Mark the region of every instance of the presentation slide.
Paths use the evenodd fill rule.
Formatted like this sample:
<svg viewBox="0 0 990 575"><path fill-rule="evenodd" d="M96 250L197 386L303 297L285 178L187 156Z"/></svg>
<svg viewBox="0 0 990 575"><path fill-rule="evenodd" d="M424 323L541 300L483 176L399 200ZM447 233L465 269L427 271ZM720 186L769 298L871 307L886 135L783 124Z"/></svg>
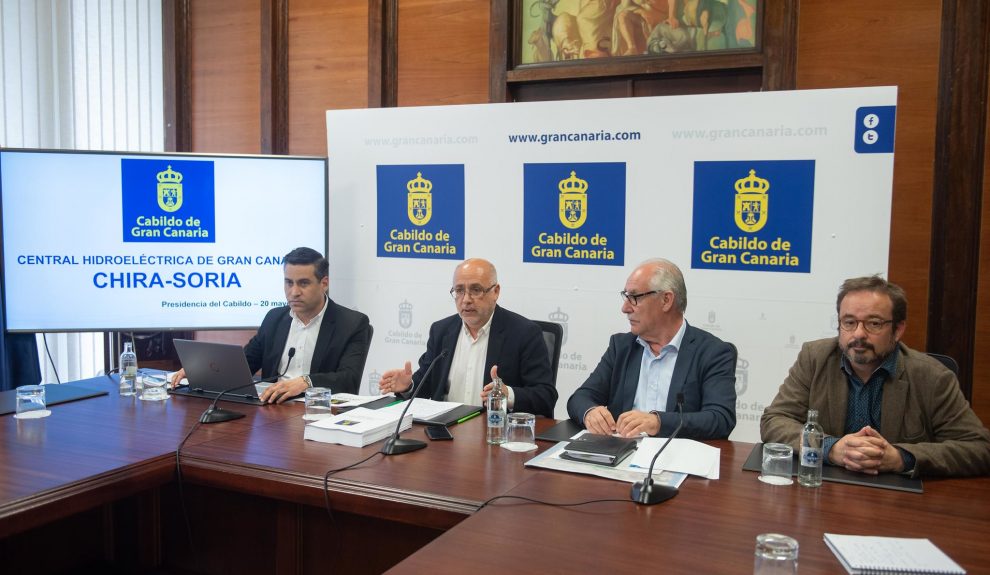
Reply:
<svg viewBox="0 0 990 575"><path fill-rule="evenodd" d="M2 149L0 153L0 195L3 230L3 290L6 324L9 331L70 331L255 328L270 308L285 304L281 258L295 247L306 246L325 252L327 241L327 159L310 157L174 155Z"/></svg>
<svg viewBox="0 0 990 575"><path fill-rule="evenodd" d="M887 272L897 88L864 88L432 107L327 111L330 190L331 291L337 299L368 313L375 328L363 389L373 389L383 372L423 354L431 323L456 312L448 292L456 263L468 257L483 257L496 263L501 289L499 305L532 318L562 323L564 336L557 382L556 417L566 417L566 401L597 366L612 334L630 330L619 295L632 268L649 257L664 257L681 266L688 286L686 321L737 346L735 440L758 441L760 415L777 392L804 341L837 336L836 293L844 278Z"/></svg>

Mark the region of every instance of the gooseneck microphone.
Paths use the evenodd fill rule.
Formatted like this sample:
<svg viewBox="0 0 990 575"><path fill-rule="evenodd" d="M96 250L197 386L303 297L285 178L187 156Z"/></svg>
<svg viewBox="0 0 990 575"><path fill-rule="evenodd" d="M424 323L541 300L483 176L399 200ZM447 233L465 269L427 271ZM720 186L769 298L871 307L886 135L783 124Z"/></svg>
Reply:
<svg viewBox="0 0 990 575"><path fill-rule="evenodd" d="M426 447L426 443L418 440L400 439L400 431L403 419L421 387L428 377L433 368L439 360L447 355L447 350L443 349L432 361L424 374L420 380L416 385L401 414L394 433L385 443L379 452L385 455L397 455L417 450Z"/></svg>
<svg viewBox="0 0 990 575"><path fill-rule="evenodd" d="M243 413L225 409L217 408L218 401L227 393L254 386L255 382L250 383L224 390L216 397L210 406L201 416L199 421L204 424L224 422L244 417ZM287 372L290 363L295 353L295 347L289 348L287 362L285 368L282 373L275 376L273 382L276 381Z"/></svg>
<svg viewBox="0 0 990 575"><path fill-rule="evenodd" d="M678 393L676 399L678 412L681 417L678 425L668 439L655 454L651 461L648 474L645 480L636 482L632 486L630 494L632 501L644 505L652 505L663 502L676 496L679 488L673 486L656 484L652 477L654 465L660 455L678 434L683 424L683 407L684 397L683 393Z"/></svg>

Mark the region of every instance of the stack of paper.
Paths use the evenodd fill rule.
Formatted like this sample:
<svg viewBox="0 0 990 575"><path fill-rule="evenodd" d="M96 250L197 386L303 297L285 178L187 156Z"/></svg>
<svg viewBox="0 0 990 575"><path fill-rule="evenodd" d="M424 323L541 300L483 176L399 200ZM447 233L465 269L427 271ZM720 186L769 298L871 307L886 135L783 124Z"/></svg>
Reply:
<svg viewBox="0 0 990 575"><path fill-rule="evenodd" d="M670 443L654 464L654 471L663 470L684 473L710 479L718 479L720 468L720 449L693 440L676 438L670 439ZM650 437L642 440L630 463L630 467L641 469L645 471L649 469L651 460L658 451L669 440L665 438L654 438Z"/></svg>
<svg viewBox="0 0 990 575"><path fill-rule="evenodd" d="M334 443L355 447L362 447L381 440L391 435L395 430L403 405L396 405L377 410L358 407L344 413L305 425L304 439L328 443ZM412 424L412 413L406 413L399 431L408 429Z"/></svg>

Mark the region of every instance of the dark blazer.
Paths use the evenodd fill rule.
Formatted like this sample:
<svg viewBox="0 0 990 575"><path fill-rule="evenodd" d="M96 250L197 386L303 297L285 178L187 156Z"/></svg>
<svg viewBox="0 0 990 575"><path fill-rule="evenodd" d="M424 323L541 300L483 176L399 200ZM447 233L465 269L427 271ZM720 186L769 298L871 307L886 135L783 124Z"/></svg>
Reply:
<svg viewBox="0 0 990 575"><path fill-rule="evenodd" d="M540 328L535 323L520 315L496 306L492 320L482 386L491 382L491 366L498 365L498 375L508 386L512 387L515 397L513 410L552 417L558 394L553 382L548 351ZM418 393L418 397L428 397L435 400L443 400L449 389L449 373L456 345L463 322L459 315L454 314L431 325L426 351L419 360L419 368L413 375L413 381L418 383L432 360L443 350L447 349L447 355L439 361Z"/></svg>
<svg viewBox="0 0 990 575"><path fill-rule="evenodd" d="M734 347L705 331L688 325L679 349L668 395L666 410L661 412L661 428L658 436L669 436L683 418L683 425L679 437L696 439L716 439L728 437L735 425L735 379L736 353ZM643 349L636 341L637 336L631 332L611 336L608 348L594 371L569 399L567 407L569 416L583 427L585 413L593 407L605 404L614 418L632 409L638 385ZM678 393L684 393L683 417L676 412L676 398Z"/></svg>
<svg viewBox="0 0 990 575"><path fill-rule="evenodd" d="M335 393L341 392L355 394L359 392L363 368L370 345L368 338L369 319L366 315L339 305L327 298L327 306L317 339L309 372L313 385L317 387L328 387ZM291 320L288 305L269 310L256 335L245 345L245 352L252 374L260 368L263 379L278 375L278 365L287 341Z"/></svg>

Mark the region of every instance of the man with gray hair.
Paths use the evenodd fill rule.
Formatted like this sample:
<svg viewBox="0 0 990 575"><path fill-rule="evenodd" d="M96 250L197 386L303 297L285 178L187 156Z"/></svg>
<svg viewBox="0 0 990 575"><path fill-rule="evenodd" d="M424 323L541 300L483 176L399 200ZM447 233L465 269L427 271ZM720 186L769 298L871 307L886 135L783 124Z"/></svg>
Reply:
<svg viewBox="0 0 990 575"><path fill-rule="evenodd" d="M789 443L797 450L800 446L802 430L809 409L817 410L825 435L823 453L826 463L866 474L897 472L918 475L982 475L990 472L990 434L965 400L954 373L926 353L912 350L900 341L906 327L907 301L903 289L879 276L846 279L837 297L838 336L805 343L773 402L766 408L761 419L762 441Z"/></svg>
<svg viewBox="0 0 990 575"><path fill-rule="evenodd" d="M695 439L727 438L735 426L735 369L737 353L734 347L709 333L689 325L684 318L687 302L687 292L682 273L676 265L662 258L644 262L633 271L621 292L622 309L630 324L630 332L613 335L599 364L590 376L570 398L567 405L569 417L593 433L604 434L668 436L683 422L680 436ZM684 400L681 414L677 410L677 397L683 393Z"/></svg>

